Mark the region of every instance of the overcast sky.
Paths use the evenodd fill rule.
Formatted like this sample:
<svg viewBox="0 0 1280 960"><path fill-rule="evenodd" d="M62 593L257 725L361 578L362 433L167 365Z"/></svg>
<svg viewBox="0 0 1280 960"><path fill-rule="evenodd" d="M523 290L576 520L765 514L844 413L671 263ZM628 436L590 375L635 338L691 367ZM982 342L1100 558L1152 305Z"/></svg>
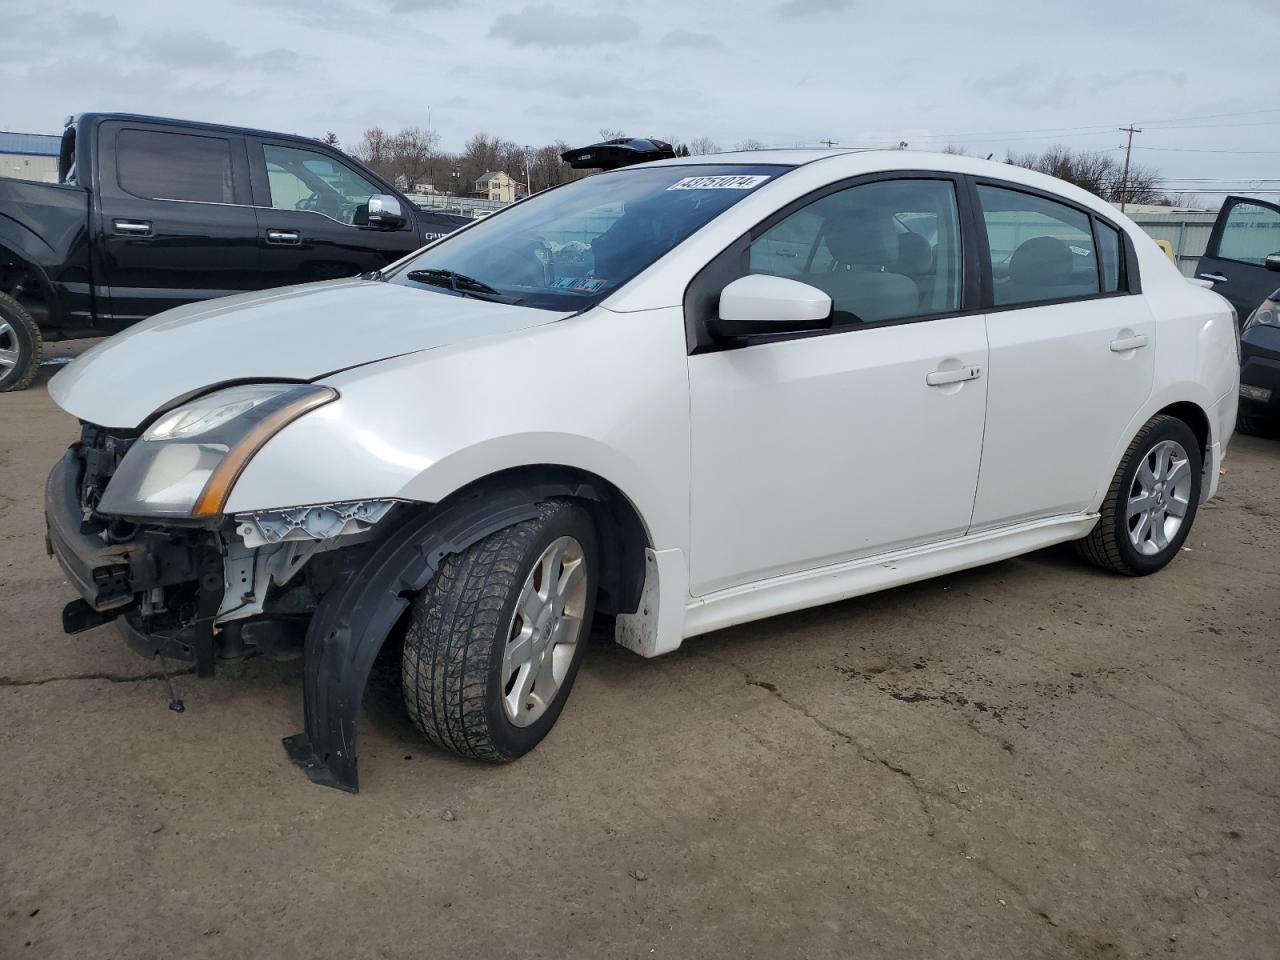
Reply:
<svg viewBox="0 0 1280 960"><path fill-rule="evenodd" d="M128 111L224 122L320 136L329 129L353 147L365 126L433 125L451 150L479 130L535 146L561 137L574 145L593 141L602 126L665 139L708 135L726 147L749 136L780 147L829 138L849 146L908 141L914 149L957 143L978 154L1042 148L1054 142L1090 149L1114 149L1124 141L1116 127L1132 122L1144 128L1133 155L1171 177L1280 177L1280 0L701 0L488 2L441 0L112 0L111 4L31 0L0 0L0 129L58 133L66 114L91 110Z"/></svg>

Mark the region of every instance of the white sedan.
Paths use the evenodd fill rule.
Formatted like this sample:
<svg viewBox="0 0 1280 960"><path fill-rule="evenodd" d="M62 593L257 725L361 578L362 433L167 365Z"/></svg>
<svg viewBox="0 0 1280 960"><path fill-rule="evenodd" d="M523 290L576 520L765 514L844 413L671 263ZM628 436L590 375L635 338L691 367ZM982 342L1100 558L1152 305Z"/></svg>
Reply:
<svg viewBox="0 0 1280 960"><path fill-rule="evenodd" d="M1235 417L1239 362L1233 313L1222 297L1187 281L1137 226L1098 198L1054 179L995 162L900 152L767 151L670 160L618 169L541 193L451 235L374 275L252 294L170 310L91 350L52 379L53 399L83 423L82 437L50 474L46 502L51 547L80 595L63 614L70 633L114 619L137 651L191 661L206 675L220 657L303 654L307 728L285 744L316 782L356 789L356 717L370 666L387 642L403 647L404 698L412 720L434 744L487 761L520 757L548 733L566 702L594 620L635 653L652 658L703 632L1075 541L1086 559L1122 575L1153 574L1176 556L1215 483Z"/></svg>

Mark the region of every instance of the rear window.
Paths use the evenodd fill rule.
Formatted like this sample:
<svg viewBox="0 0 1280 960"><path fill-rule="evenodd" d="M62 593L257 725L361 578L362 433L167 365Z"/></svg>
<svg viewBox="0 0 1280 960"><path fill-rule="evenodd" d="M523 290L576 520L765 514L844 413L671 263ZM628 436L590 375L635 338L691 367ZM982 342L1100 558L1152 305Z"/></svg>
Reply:
<svg viewBox="0 0 1280 960"><path fill-rule="evenodd" d="M1230 209L1222 229L1218 250L1218 257L1259 266L1263 266L1268 255L1280 252L1280 212L1268 206L1245 202L1237 202Z"/></svg>
<svg viewBox="0 0 1280 960"><path fill-rule="evenodd" d="M223 203L234 203L234 194L230 142L223 138L144 130L126 129L119 132L116 144L117 179L121 188L138 198Z"/></svg>

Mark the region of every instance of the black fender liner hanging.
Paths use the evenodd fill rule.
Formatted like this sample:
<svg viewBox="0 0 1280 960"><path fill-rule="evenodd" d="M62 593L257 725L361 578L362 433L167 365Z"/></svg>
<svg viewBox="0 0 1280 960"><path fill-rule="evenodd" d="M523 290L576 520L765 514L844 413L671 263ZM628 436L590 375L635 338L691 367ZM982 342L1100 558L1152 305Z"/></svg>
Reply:
<svg viewBox="0 0 1280 960"><path fill-rule="evenodd" d="M370 671L383 643L416 594L431 580L445 556L461 551L494 532L537 515L538 505L551 497L566 496L596 500L600 495L588 484L546 483L496 489L480 485L413 517L373 546L363 563L351 570L325 594L312 618L304 645L304 731L282 741L290 758L303 768L312 782L358 793L356 725Z"/></svg>

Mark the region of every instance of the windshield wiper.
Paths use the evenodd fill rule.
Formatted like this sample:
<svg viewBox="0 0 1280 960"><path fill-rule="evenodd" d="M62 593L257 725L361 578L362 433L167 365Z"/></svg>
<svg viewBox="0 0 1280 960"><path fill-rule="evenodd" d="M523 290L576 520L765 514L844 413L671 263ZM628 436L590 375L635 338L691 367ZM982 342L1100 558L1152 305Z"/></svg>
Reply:
<svg viewBox="0 0 1280 960"><path fill-rule="evenodd" d="M522 303L523 299L506 295L494 288L476 279L451 270L441 269L419 269L409 271L405 275L409 280L436 286L444 287L464 296L470 296L487 301L514 304Z"/></svg>

